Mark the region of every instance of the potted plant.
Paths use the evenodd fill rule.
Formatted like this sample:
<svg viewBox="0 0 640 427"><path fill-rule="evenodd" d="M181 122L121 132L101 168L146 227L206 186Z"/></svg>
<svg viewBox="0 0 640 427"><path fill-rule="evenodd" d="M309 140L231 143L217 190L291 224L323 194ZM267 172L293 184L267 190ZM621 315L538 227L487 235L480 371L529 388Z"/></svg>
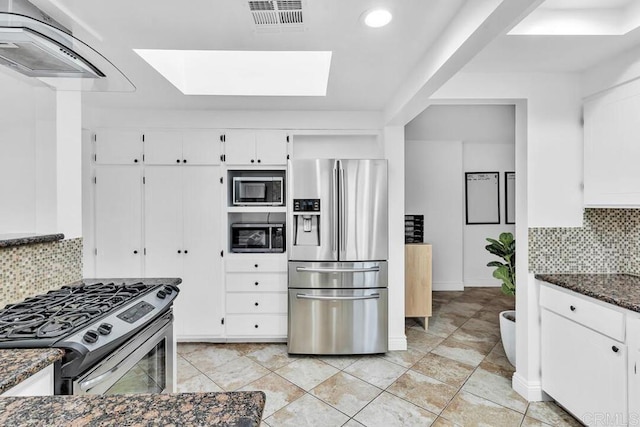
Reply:
<svg viewBox="0 0 640 427"><path fill-rule="evenodd" d="M486 250L502 259L505 262L497 261L492 261L487 264L488 267L495 267L493 273L493 277L502 281L502 291L505 295L514 296L516 291L516 269L515 240L511 232L501 233L498 240L490 238L485 239L491 244L485 246ZM500 324L501 338L506 355L510 363L515 366L516 361L515 348L515 326L516 314L515 310L509 310L499 313Z"/></svg>

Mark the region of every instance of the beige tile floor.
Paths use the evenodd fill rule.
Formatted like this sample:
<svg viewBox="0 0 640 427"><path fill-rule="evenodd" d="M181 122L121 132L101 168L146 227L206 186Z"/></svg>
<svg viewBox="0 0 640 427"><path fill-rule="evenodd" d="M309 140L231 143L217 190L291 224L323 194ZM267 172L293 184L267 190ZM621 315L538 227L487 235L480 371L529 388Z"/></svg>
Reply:
<svg viewBox="0 0 640 427"><path fill-rule="evenodd" d="M266 393L267 399L263 417L263 426L348 426L430 426L440 427L461 426L527 426L580 426L578 422L552 402L528 403L511 389L511 377L514 370L505 357L500 340L498 312L513 308L513 298L502 296L498 288L468 288L463 292L434 292L433 313L427 331L413 319L406 319L408 350L390 352L384 355L343 357L289 356L285 344L178 344L178 391L216 391L261 390Z"/></svg>

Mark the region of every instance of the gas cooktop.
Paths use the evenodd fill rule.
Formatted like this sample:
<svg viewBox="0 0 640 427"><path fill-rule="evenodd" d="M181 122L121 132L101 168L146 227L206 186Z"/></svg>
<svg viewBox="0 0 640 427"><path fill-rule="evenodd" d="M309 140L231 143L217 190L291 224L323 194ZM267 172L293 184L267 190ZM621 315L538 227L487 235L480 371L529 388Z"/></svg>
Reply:
<svg viewBox="0 0 640 427"><path fill-rule="evenodd" d="M155 280L129 281L108 281L88 283L83 282L29 298L19 303L8 305L0 311L0 347L44 347L51 346L58 341L71 336L77 331L98 325L100 321L121 311L140 300L149 299L146 295L155 290L154 299L149 301L160 308L175 297L167 298L170 294L179 292L175 286L163 284ZM110 333L111 324L102 322L100 333L106 335ZM88 338L85 343L91 343ZM103 328L109 328L108 332Z"/></svg>

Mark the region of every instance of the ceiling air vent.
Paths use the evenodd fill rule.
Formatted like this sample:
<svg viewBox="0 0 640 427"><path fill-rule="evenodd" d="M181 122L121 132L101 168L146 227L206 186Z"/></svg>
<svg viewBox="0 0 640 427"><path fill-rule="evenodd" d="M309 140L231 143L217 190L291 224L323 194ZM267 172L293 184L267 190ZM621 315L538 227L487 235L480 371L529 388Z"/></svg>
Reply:
<svg viewBox="0 0 640 427"><path fill-rule="evenodd" d="M304 27L302 11L302 0L271 0L269 1L249 1L249 6L255 27L258 32L302 31Z"/></svg>

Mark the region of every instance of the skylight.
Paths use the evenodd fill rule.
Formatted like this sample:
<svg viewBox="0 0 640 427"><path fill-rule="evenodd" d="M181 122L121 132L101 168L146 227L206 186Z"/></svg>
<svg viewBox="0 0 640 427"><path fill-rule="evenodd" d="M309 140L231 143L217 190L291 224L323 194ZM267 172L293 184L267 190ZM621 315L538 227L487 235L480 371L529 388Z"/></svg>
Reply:
<svg viewBox="0 0 640 427"><path fill-rule="evenodd" d="M326 96L332 51L223 51L133 49L136 53L185 95L267 96Z"/></svg>
<svg viewBox="0 0 640 427"><path fill-rule="evenodd" d="M544 3L519 23L509 34L514 35L624 35L640 26L640 2L632 0L546 0Z"/></svg>

